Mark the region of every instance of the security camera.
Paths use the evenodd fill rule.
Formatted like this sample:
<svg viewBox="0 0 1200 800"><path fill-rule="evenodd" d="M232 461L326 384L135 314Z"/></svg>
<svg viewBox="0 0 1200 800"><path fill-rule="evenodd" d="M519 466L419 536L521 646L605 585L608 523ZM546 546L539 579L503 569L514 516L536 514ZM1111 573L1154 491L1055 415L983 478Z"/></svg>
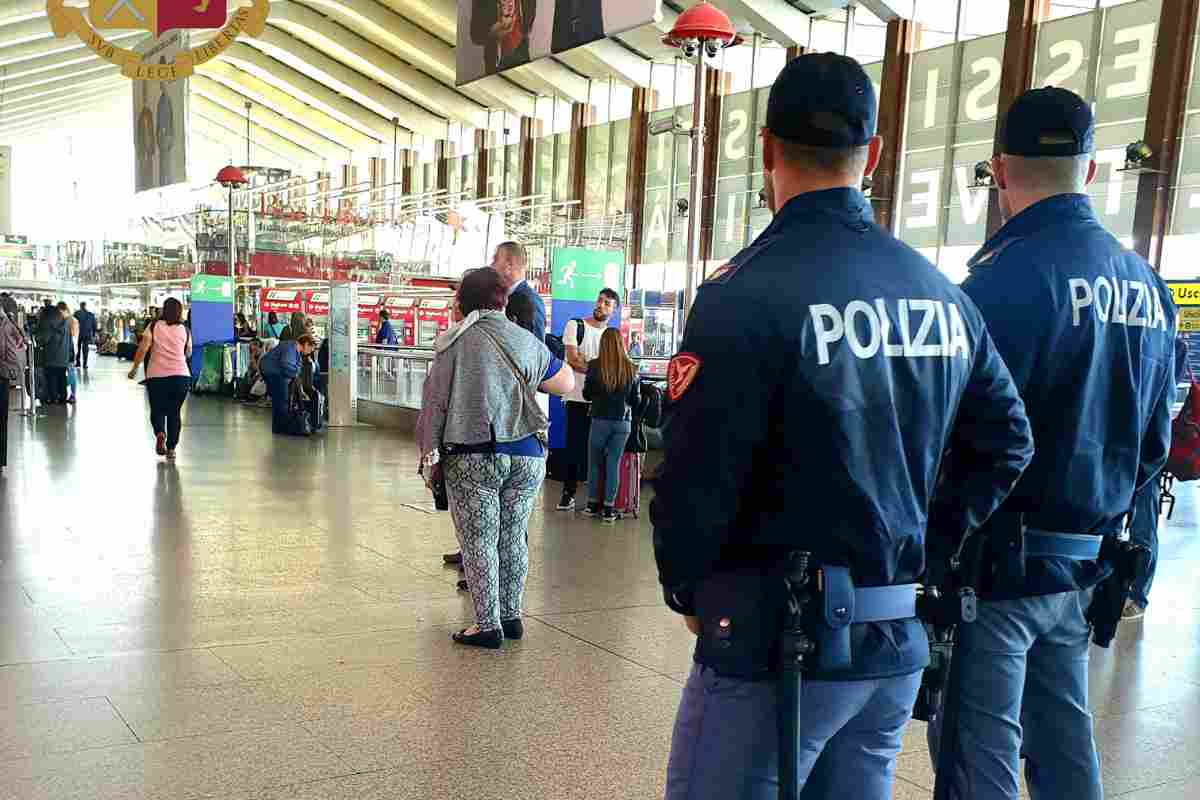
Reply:
<svg viewBox="0 0 1200 800"><path fill-rule="evenodd" d="M766 209L768 206L768 201L767 194L765 189L759 189L757 197L757 208L762 209Z"/></svg>
<svg viewBox="0 0 1200 800"><path fill-rule="evenodd" d="M715 58L721 49L717 40L707 40L704 44L706 55L710 58Z"/></svg>
<svg viewBox="0 0 1200 800"><path fill-rule="evenodd" d="M665 117L655 121L650 124L649 129L650 135L655 136L674 132L677 126L676 120L672 117Z"/></svg>
<svg viewBox="0 0 1200 800"><path fill-rule="evenodd" d="M700 45L699 39L687 39L682 42L680 46L684 56L689 59L694 58Z"/></svg>
<svg viewBox="0 0 1200 800"><path fill-rule="evenodd" d="M681 198L676 201L676 207L679 218L687 218L689 211L689 200Z"/></svg>

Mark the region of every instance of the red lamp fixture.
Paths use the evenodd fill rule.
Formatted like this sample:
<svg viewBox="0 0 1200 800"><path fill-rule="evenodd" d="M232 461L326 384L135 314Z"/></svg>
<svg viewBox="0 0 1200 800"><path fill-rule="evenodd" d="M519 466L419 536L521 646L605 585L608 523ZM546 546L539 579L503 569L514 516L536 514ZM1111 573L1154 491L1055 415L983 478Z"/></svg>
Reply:
<svg viewBox="0 0 1200 800"><path fill-rule="evenodd" d="M703 43L711 56L717 49L737 45L744 40L736 31L729 17L719 9L707 2L702 2L681 13L669 34L663 39L663 43L672 47L690 48Z"/></svg>
<svg viewBox="0 0 1200 800"><path fill-rule="evenodd" d="M240 186L246 185L249 182L240 168L231 165L221 169L216 176L216 180L222 187L231 189Z"/></svg>

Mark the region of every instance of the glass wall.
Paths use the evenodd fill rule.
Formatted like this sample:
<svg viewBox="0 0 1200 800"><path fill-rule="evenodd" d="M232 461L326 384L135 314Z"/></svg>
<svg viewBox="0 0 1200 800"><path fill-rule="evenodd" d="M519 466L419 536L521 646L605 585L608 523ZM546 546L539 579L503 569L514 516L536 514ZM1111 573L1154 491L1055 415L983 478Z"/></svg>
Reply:
<svg viewBox="0 0 1200 800"><path fill-rule="evenodd" d="M512 199L520 195L521 168L519 152L520 132L520 116L498 110L489 114L489 128L487 133L486 156L488 160L487 187L481 196L498 197L506 195Z"/></svg>
<svg viewBox="0 0 1200 800"><path fill-rule="evenodd" d="M989 190L972 187L975 164L992 156L1004 39L1003 33L919 52L913 56L909 81L908 113L899 202L895 217L898 236L932 260L956 281L965 276L965 263L985 239Z"/></svg>
<svg viewBox="0 0 1200 800"><path fill-rule="evenodd" d="M1164 240L1160 267L1162 277L1169 279L1200 280L1200 260L1196 257L1200 251L1200 62L1200 25L1193 42L1192 74L1189 83L1182 134L1177 142L1179 163L1168 237Z"/></svg>
<svg viewBox="0 0 1200 800"><path fill-rule="evenodd" d="M1126 145L1143 138L1161 3L1160 0L1140 0L1045 23L1040 27L1034 73L1034 86L1062 86L1076 92L1092 103L1096 121L1096 147L1097 175L1088 192L1102 223L1128 246L1131 242L1138 175L1123 171Z"/></svg>
<svg viewBox="0 0 1200 800"><path fill-rule="evenodd" d="M537 99L535 107L536 116L533 121L534 167L533 192L544 200L563 201L569 193L569 134L571 124L572 108L570 104L554 98L543 97Z"/></svg>

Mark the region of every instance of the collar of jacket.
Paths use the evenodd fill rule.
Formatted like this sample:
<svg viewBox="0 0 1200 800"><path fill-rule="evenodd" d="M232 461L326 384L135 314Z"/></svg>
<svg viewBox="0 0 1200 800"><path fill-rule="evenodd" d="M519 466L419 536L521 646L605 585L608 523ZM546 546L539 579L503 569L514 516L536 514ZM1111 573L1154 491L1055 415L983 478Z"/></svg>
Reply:
<svg viewBox="0 0 1200 800"><path fill-rule="evenodd" d="M472 312L459 323L447 329L435 340L435 353L441 353L453 346L466 331L478 324L485 322L491 323L498 322L508 322L504 312L499 310L477 310Z"/></svg>
<svg viewBox="0 0 1200 800"><path fill-rule="evenodd" d="M1060 226L1071 220L1095 220L1095 215L1088 196L1084 194L1069 193L1048 197L1029 206L1006 222L984 245L968 263L969 267L986 260L988 256L1003 250L1012 241L1029 236L1051 226Z"/></svg>
<svg viewBox="0 0 1200 800"><path fill-rule="evenodd" d="M769 228L770 232L815 214L827 214L855 227L859 226L864 227L873 221L873 211L869 201L858 188L843 187L799 194L789 200L775 216Z"/></svg>

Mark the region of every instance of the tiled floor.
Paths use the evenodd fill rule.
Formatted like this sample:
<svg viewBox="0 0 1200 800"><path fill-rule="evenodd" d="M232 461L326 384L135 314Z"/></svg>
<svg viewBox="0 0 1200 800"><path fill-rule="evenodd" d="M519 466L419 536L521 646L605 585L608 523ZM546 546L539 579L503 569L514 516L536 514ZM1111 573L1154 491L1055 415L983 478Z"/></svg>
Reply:
<svg viewBox="0 0 1200 800"><path fill-rule="evenodd" d="M12 416L11 470L0 482L0 799L220 798L298 799L437 798L661 798L670 730L692 638L661 604L645 520L604 528L539 509L532 523L528 637L497 654L453 647L447 633L471 615L439 555L455 546L448 517L427 513L410 441L391 433L365 428L330 432L309 441L271 437L265 413L208 397L191 399L178 466L161 464L153 455L139 388L102 359L73 410L53 409L34 423ZM1092 694L1109 798L1173 800L1200 796L1200 552L1194 492L1182 487L1176 517L1164 530L1159 578L1145 622L1126 626L1112 651L1093 650ZM898 765L897 799L929 798L931 777L921 728L914 723Z"/></svg>

